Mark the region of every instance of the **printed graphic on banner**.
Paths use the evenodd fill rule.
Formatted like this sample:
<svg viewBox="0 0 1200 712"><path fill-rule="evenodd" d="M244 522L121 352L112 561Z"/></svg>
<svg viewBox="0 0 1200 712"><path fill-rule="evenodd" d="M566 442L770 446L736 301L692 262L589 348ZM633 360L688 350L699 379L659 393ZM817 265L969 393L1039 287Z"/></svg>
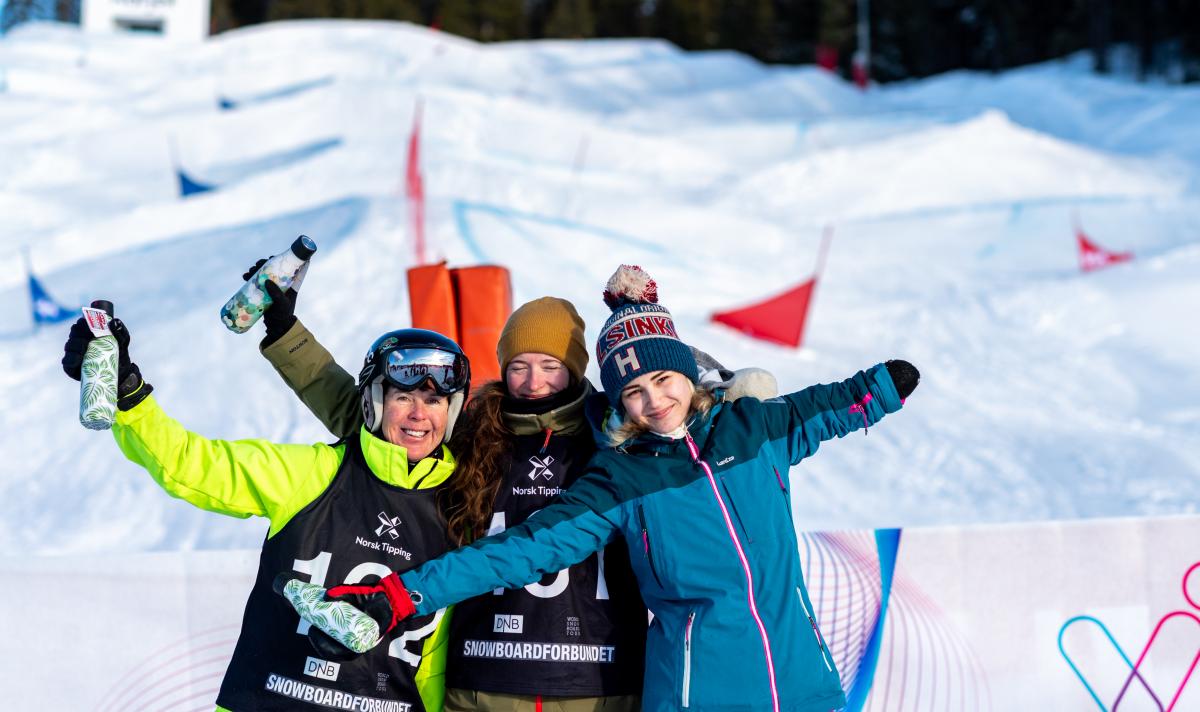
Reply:
<svg viewBox="0 0 1200 712"><path fill-rule="evenodd" d="M819 635L826 642L847 693L846 712L887 712L898 709L953 709L963 712L982 712L993 709L989 703L985 672L969 641L926 592L903 575L897 561L901 530L801 533L800 551Z"/></svg>
<svg viewBox="0 0 1200 712"><path fill-rule="evenodd" d="M1132 662L1126 652L1103 621L1093 616L1080 615L1067 620L1059 631L1058 646L1060 652L1089 695L1104 712L1115 710L1130 697L1146 695L1158 709L1172 712L1186 690L1200 661L1200 619L1194 611L1200 611L1200 596L1194 596L1192 591L1200 592L1200 562L1196 562L1183 575L1182 590L1183 598L1193 610L1176 610L1163 615L1158 621L1142 648L1136 662ZM1106 702L1097 688L1101 682L1086 675L1067 651L1064 640L1068 632L1086 624L1098 629L1106 641L1124 662L1129 671L1115 696ZM1153 684L1144 664L1168 622L1176 622L1174 628L1186 627L1188 636L1195 653L1180 683L1174 689L1162 687L1161 681ZM1184 631L1178 630L1176 636Z"/></svg>

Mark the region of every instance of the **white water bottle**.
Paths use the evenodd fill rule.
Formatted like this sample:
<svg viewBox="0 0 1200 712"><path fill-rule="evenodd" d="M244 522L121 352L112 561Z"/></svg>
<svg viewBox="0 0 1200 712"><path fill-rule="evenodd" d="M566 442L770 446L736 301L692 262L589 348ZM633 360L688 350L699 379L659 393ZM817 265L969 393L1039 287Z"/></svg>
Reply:
<svg viewBox="0 0 1200 712"><path fill-rule="evenodd" d="M309 262L317 247L313 239L301 234L286 251L270 258L252 275L221 309L221 318L225 326L236 333L243 333L253 326L272 302L262 285L269 280L278 285L281 290L286 290L290 287L298 290L306 273Z"/></svg>
<svg viewBox="0 0 1200 712"><path fill-rule="evenodd" d="M112 302L97 300L81 310L86 322L95 337L87 346L81 369L79 416L81 424L86 428L94 430L110 429L115 419L119 357L118 344L109 327L114 312Z"/></svg>

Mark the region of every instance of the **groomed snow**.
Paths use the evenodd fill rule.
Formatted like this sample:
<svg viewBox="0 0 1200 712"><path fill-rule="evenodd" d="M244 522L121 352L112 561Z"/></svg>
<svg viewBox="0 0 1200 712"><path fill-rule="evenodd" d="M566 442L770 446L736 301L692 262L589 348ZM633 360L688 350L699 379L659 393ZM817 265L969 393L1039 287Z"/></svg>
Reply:
<svg viewBox="0 0 1200 712"><path fill-rule="evenodd" d="M256 351L262 328L240 337L225 330L216 315L246 267L306 232L319 244L297 313L352 373L375 335L409 323L403 271L414 262L402 189L409 126L418 96L425 107L423 151L431 252L456 264L499 262L512 269L517 303L550 293L574 301L594 334L607 314L598 293L619 262L639 263L654 276L683 336L731 366L766 366L788 390L837 379L890 357L906 357L921 369L924 380L904 411L863 434L830 443L791 473L797 525L804 529L944 524L1196 512L1200 506L1200 340L1194 332L1200 293L1200 91L1096 78L1074 59L992 75L961 72L863 93L813 68L766 67L732 53L685 54L660 40L481 44L404 24L313 21L260 26L184 47L136 36L86 36L69 27L33 23L0 39L0 440L0 548L12 555L259 546L267 526L209 514L167 497L141 469L123 459L108 434L85 431L77 422L77 387L58 366L68 326L30 328L22 249L47 288L68 306L108 297L132 330L132 353L163 406L189 428L211 437L331 441ZM756 343L708 321L709 314L780 292L809 276L825 224L836 232L802 350ZM1077 269L1074 223L1107 248L1137 253L1136 261L1087 275ZM179 199L173 160L217 192ZM221 112L219 97L239 105Z"/></svg>

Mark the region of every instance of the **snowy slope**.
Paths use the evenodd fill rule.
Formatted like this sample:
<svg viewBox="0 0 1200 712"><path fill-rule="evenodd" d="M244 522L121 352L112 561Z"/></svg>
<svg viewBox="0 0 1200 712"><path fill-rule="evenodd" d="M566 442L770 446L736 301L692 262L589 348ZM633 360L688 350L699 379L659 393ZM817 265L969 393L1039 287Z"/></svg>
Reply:
<svg viewBox="0 0 1200 712"><path fill-rule="evenodd" d="M1189 512L1200 509L1200 342L1192 326L1200 296L1199 93L1090 77L1073 61L990 75L959 73L862 94L816 69L764 67L734 53L686 54L658 40L479 44L403 24L314 21L261 26L181 48L143 37L83 36L73 28L29 24L0 40L0 270L0 541L3 551L41 554L257 546L267 527L204 513L166 496L141 470L123 459L107 434L84 431L76 421L77 386L58 367L67 326L30 331L22 249L49 290L67 304L111 298L133 334L132 352L166 410L205 436L307 442L330 439L256 352L262 327L243 337L226 332L216 315L244 268L306 232L320 245L297 312L351 372L374 335L408 323L403 271L414 262L401 190L408 131L418 97L424 106L424 159L431 251L453 263L500 262L511 268L518 302L550 293L573 300L594 331L607 315L598 292L618 262L639 263L655 276L684 336L732 366L765 365L789 388L836 379L889 357L906 357L921 367L924 382L905 410L869 433L831 443L793 472L796 518L802 528L933 524ZM793 351L751 341L707 321L708 314L779 292L809 275L824 224L837 230L803 350ZM1095 274L1078 273L1073 234L1076 221L1107 248L1136 251L1137 261ZM219 191L179 199L172 161Z"/></svg>

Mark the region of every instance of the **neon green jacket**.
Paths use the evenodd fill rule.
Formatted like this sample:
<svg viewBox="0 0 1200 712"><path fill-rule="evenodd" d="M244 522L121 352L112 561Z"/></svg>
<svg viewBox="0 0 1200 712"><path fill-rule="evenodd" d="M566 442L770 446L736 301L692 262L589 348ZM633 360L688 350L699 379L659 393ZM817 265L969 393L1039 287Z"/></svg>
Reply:
<svg viewBox="0 0 1200 712"><path fill-rule="evenodd" d="M239 517L261 516L270 520L269 539L330 485L344 457L345 446L278 444L258 439L231 441L208 439L186 430L179 422L167 415L152 396L128 411L118 412L112 433L125 456L145 469L169 494L208 511ZM410 470L406 450L376 437L360 427L359 438L368 467L381 480L392 486L430 488L442 484L452 473L456 462L447 447L442 446L442 459L426 458ZM415 678L427 711L439 712L443 709L445 669L448 631L447 615L432 636L425 641L423 656Z"/></svg>

